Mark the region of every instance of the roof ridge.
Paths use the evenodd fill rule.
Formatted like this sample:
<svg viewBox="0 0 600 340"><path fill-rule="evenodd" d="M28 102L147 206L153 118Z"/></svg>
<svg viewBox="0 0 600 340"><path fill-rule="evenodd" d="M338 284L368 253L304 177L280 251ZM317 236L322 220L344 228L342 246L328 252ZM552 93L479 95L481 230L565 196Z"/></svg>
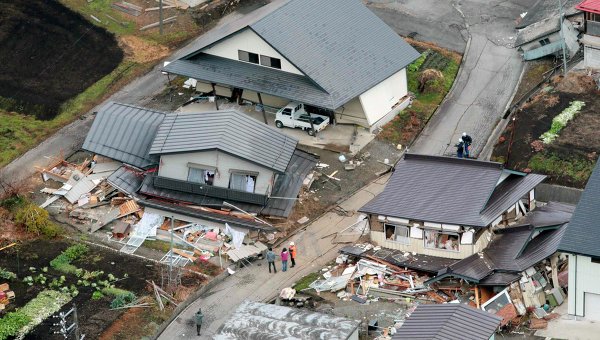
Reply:
<svg viewBox="0 0 600 340"><path fill-rule="evenodd" d="M502 163L481 160L473 159L460 158L445 156L431 155L414 153L406 152L404 155L404 159L426 160L451 163L457 164L462 163L462 164L475 165L489 167L493 168L504 169Z"/></svg>
<svg viewBox="0 0 600 340"><path fill-rule="evenodd" d="M151 109L139 106L132 104L123 103L114 101L111 101L104 106L103 109L112 106L122 106L134 108L146 111L148 111L165 115L169 114L168 113L163 111Z"/></svg>

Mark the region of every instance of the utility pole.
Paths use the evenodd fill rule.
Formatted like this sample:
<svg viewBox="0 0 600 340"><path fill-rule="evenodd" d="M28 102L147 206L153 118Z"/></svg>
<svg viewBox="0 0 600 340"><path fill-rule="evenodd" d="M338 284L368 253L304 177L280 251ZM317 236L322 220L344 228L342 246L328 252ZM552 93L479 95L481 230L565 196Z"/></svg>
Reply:
<svg viewBox="0 0 600 340"><path fill-rule="evenodd" d="M170 240L170 252L171 254L169 266L169 286L171 286L174 280L173 279L173 270L174 260L173 245L174 241L173 236L174 230L174 216L171 216Z"/></svg>
<svg viewBox="0 0 600 340"><path fill-rule="evenodd" d="M561 0L558 0L559 10L559 15L560 35L562 43L563 65L563 75L566 75L567 71L566 47L565 34L564 36L563 25L564 15L563 11L563 7L561 3Z"/></svg>
<svg viewBox="0 0 600 340"><path fill-rule="evenodd" d="M159 0L159 31L160 35L163 35L163 0ZM560 3L560 0L559 1Z"/></svg>
<svg viewBox="0 0 600 340"><path fill-rule="evenodd" d="M59 313L59 315L54 317L60 319L59 322L54 324L54 326L60 326L59 331L53 332L56 334L63 334L64 339L68 339L73 331L74 332L76 340L82 340L85 338L85 334L81 334L78 323L78 319L77 310L74 304L73 307L68 311ZM73 319L72 323L68 324L67 319L72 313Z"/></svg>

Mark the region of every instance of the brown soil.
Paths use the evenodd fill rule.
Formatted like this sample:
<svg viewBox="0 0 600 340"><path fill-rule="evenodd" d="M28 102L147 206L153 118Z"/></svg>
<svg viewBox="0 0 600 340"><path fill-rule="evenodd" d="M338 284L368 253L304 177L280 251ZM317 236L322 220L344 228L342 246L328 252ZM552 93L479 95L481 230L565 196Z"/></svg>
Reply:
<svg viewBox="0 0 600 340"><path fill-rule="evenodd" d="M442 48L435 44L430 42L425 42L413 39L408 37L404 37L404 40L416 49L421 52L429 49L439 53L446 57L454 60L456 62L460 64L462 57L459 53Z"/></svg>
<svg viewBox="0 0 600 340"><path fill-rule="evenodd" d="M0 97L11 99L3 101L3 109L33 114L42 119L50 119L56 115L62 103L78 94L114 69L122 60L123 54L112 35L104 30L90 23L80 15L68 9L57 1L10 1L0 0L0 47Z"/></svg>
<svg viewBox="0 0 600 340"><path fill-rule="evenodd" d="M553 62L550 58L544 59L545 58L533 61L528 61L525 65L525 69L521 80L512 102L511 106L516 104L520 100L531 90L541 82L544 78L544 74L548 71L553 67Z"/></svg>
<svg viewBox="0 0 600 340"><path fill-rule="evenodd" d="M165 46L156 44L152 44L145 40L133 35L119 37L119 45L123 50L127 58L139 63L145 63L155 61L163 58L170 54L169 48Z"/></svg>
<svg viewBox="0 0 600 340"><path fill-rule="evenodd" d="M556 89L558 91L567 93L580 94L587 93L595 91L597 87L594 79L586 74L586 71L581 71L577 72L569 72L565 77L561 76L557 76L553 78L553 83L557 84Z"/></svg>
<svg viewBox="0 0 600 340"><path fill-rule="evenodd" d="M142 334L153 334L158 328L161 323L167 320L173 309L173 305L168 305L162 312L155 308L132 308L127 310L108 328L100 335L98 339L103 340L126 340L140 338ZM153 302L149 298L147 302Z"/></svg>

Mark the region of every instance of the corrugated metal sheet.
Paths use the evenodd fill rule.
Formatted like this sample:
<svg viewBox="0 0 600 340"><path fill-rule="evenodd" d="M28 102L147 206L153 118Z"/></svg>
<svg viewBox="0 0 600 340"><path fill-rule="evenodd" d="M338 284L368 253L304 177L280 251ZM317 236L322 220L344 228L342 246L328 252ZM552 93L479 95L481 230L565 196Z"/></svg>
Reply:
<svg viewBox="0 0 600 340"><path fill-rule="evenodd" d="M285 171L295 150L298 141L286 135L275 128L262 123L244 114L234 110L223 110L219 111L196 113L175 113L167 115L158 130L149 154L163 154L188 152L217 149L265 167L281 172Z"/></svg>
<svg viewBox="0 0 600 340"><path fill-rule="evenodd" d="M600 14L600 0L584 0L576 6L575 7L580 10L584 11L589 12Z"/></svg>
<svg viewBox="0 0 600 340"><path fill-rule="evenodd" d="M283 91L276 95L332 109L337 108L404 68L418 57L419 53L415 50L358 0L297 0L286 2L278 2L269 7L216 30L196 45L197 51L244 28L249 27L254 31L315 83L329 94L329 99L318 102L303 101L303 92ZM250 88L236 73L224 74L221 83L242 88ZM168 65L164 71L192 76L191 64ZM276 78L265 80L283 87L287 86L285 72L275 71L281 76L269 75ZM269 89L273 90L277 86L270 85L262 87L265 92ZM181 59L194 58L196 52ZM201 76L197 79L205 79Z"/></svg>
<svg viewBox="0 0 600 340"><path fill-rule="evenodd" d="M308 77L292 73L284 72L274 69L202 53L189 60L176 60L165 67L163 71L193 78L201 81L232 86L267 94L330 109L335 109L340 105L336 104L339 98L322 90Z"/></svg>
<svg viewBox="0 0 600 340"><path fill-rule="evenodd" d="M166 113L125 104L111 102L99 110L83 144L82 148L91 152L104 156L141 168L146 168L158 163L157 157L150 156L148 153L156 132Z"/></svg>
<svg viewBox="0 0 600 340"><path fill-rule="evenodd" d="M134 196L137 192L141 185L143 178L143 172L135 170L126 166L122 166L107 178L107 182L114 187L123 192L129 195Z"/></svg>
<svg viewBox="0 0 600 340"><path fill-rule="evenodd" d="M500 324L501 318L497 316L479 309L474 308L464 304L420 304L415 310L405 321L398 331L392 338L395 340L414 339L443 340L453 340L457 339L468 340L488 340L494 333Z"/></svg>
<svg viewBox="0 0 600 340"><path fill-rule="evenodd" d="M436 273L442 269L458 261L456 260L442 257L418 254L414 255L400 250L382 248L379 250L374 250L372 249L365 252L360 255L362 257L373 256L400 267L405 267L416 270L423 271L430 273Z"/></svg>
<svg viewBox="0 0 600 340"><path fill-rule="evenodd" d="M569 222L575 209L575 206L570 204L555 202L548 202L547 204L537 207L526 215L518 220L518 225L531 225L537 228L561 225ZM537 188L536 190L536 198L537 196Z"/></svg>
<svg viewBox="0 0 600 340"><path fill-rule="evenodd" d="M251 220L239 218L229 215L220 214L175 204L170 203L163 201L155 200L149 199L151 200L142 200L138 201L138 204L145 207L149 207L155 209L166 212L171 212L209 221L220 223L227 223L232 226L237 227L254 230L271 231L275 231L275 228L271 227L268 225Z"/></svg>
<svg viewBox="0 0 600 340"><path fill-rule="evenodd" d="M304 178L312 171L318 160L312 155L303 151L296 149L285 173L278 175L272 190L271 196L268 200L267 204L261 212L262 215L284 217L288 217L297 201L298 200L288 199L297 197L303 184Z"/></svg>
<svg viewBox="0 0 600 340"><path fill-rule="evenodd" d="M600 238L600 230L599 226L600 216L600 162L597 162L595 167L572 217L565 234L560 243L559 250L565 252L575 254L586 255L594 257L600 257L600 244L598 241Z"/></svg>
<svg viewBox="0 0 600 340"><path fill-rule="evenodd" d="M261 339L317 339L340 340L350 339L357 329L361 322L331 315L313 312L307 310L251 301L244 301L232 314L219 329L213 339L218 340L226 340L242 339L246 340Z"/></svg>

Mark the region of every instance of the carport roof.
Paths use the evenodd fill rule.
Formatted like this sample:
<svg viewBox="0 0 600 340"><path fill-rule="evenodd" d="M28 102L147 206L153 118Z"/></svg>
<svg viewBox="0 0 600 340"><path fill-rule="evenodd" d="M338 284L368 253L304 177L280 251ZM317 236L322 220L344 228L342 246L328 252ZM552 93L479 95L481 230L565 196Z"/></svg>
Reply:
<svg viewBox="0 0 600 340"><path fill-rule="evenodd" d="M206 48L244 29L251 29L305 75L319 89L325 90L326 96L318 102L306 102L314 105L332 109L337 108L368 90L398 72L419 57L419 53L407 43L387 25L358 0L292 0L288 1L277 1L249 14L237 21L218 28L212 31L196 43L195 52L178 60L191 60ZM165 67L164 71L193 77L191 68L201 72L194 64L174 62ZM229 73L229 78L222 79L221 84L249 89L239 76ZM304 101L293 92L287 92L285 98ZM271 80L281 86L286 86L285 78ZM266 71L262 76L269 77L274 76ZM272 85L262 90L273 90ZM287 73L276 69L276 73ZM205 79L206 75L196 79ZM244 62L235 61L238 65Z"/></svg>

